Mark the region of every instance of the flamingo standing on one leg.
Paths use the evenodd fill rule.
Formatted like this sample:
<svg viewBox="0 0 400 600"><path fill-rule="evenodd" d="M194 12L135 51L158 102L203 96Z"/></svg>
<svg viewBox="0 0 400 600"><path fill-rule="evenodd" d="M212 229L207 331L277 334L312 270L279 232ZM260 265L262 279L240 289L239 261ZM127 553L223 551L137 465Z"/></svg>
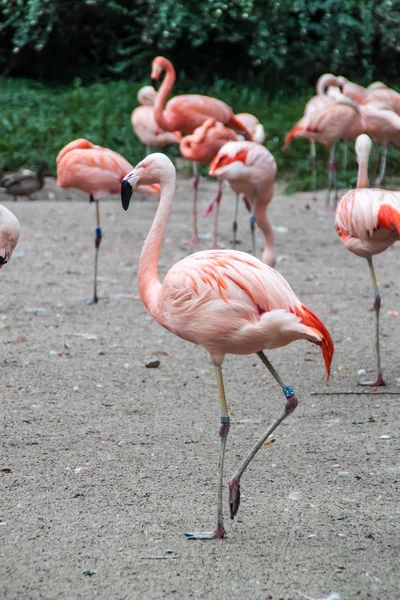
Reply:
<svg viewBox="0 0 400 600"><path fill-rule="evenodd" d="M180 131L187 134L191 134L209 118L213 118L227 127L244 134L247 139L251 140L251 135L244 124L235 116L232 110L227 104L220 100L212 97L195 94L175 96L166 103L167 98L171 91L176 78L175 70L171 62L163 57L156 57L152 63L151 80L156 83L165 71L165 74L154 105L154 116L157 124L165 131ZM194 176L193 180L194 196L193 204L196 205L199 180L198 167L197 163L193 161ZM190 245L198 242L198 234L194 231L192 239L187 241ZM195 206L193 213L197 215Z"/></svg>
<svg viewBox="0 0 400 600"><path fill-rule="evenodd" d="M12 253L19 239L20 229L19 223L16 217L9 209L2 205L0 205L0 268L10 260Z"/></svg>
<svg viewBox="0 0 400 600"><path fill-rule="evenodd" d="M285 147L287 147L292 139L300 137L330 144L330 157L329 162L330 168L327 201L327 208L330 208L330 191L333 178L335 185L335 206L337 201L336 166L334 159L335 143L341 139L345 139L354 138L366 131L366 123L359 106L350 99L341 95L341 97L333 104L328 106L320 111L307 114L290 130L285 139Z"/></svg>
<svg viewBox="0 0 400 600"><path fill-rule="evenodd" d="M102 236L102 232L100 224L100 217L99 200L119 192L122 178L133 168L127 160L117 153L109 149L94 145L88 140L82 138L73 141L66 145L59 153L56 160L57 166L57 182L60 187L65 188L73 187L82 190L90 195L90 202L95 202L96 212L95 246L94 289L93 299L90 304L98 303L97 288L98 255ZM157 186L142 188L143 195L150 194L158 194L159 190Z"/></svg>
<svg viewBox="0 0 400 600"><path fill-rule="evenodd" d="M337 207L335 225L341 240L348 250L367 259L373 285L375 297L374 306L376 321L376 340L377 374L375 381L371 382L364 382L363 385L382 386L384 383L381 366L379 336L379 315L381 303L381 299L372 260L373 256L384 251L396 241L400 239L400 193L391 191L368 188L368 161L372 146L370 138L365 134L358 137L356 143L356 153L359 166L358 170L357 189L352 190L345 194Z"/></svg>
<svg viewBox="0 0 400 600"><path fill-rule="evenodd" d="M201 126L196 129L192 135L185 136L180 143L180 152L184 158L200 163L210 163L222 146L229 140L236 140L237 137L233 130L218 123L212 118L208 118ZM217 243L219 208L222 195L222 181L218 181L218 192L212 204L216 204L215 218L213 235L212 248L217 248ZM198 242L197 217L197 189L196 187L193 209L193 240Z"/></svg>
<svg viewBox="0 0 400 600"><path fill-rule="evenodd" d="M157 94L152 86L144 86L139 91L137 96L138 100L141 105L134 109L131 116L131 123L134 130L135 134L146 147L147 154L151 153L151 147L162 148L169 145L179 143L182 137L180 131L171 132L162 130L157 124L154 117L154 104Z"/></svg>
<svg viewBox="0 0 400 600"><path fill-rule="evenodd" d="M297 406L298 401L292 388L286 385L264 354L263 350L284 346L297 339L304 339L321 346L328 375L333 353L333 344L330 334L316 316L298 300L288 284L278 273L251 255L234 250L211 250L195 253L178 262L170 269L161 284L158 275L158 262L163 235L172 207L175 190L176 172L170 160L163 154L152 154L144 159L122 182L121 191L123 208L127 211L132 193L140 184L159 183L161 188L160 204L140 256L138 272L139 292L148 312L165 328L181 338L204 347L213 363L218 387L221 414L219 433L220 440L217 487L217 523L214 532L187 533L188 539L208 539L223 538L226 534L223 522L222 497L223 469L225 450L230 421L223 383L222 366L225 355L229 353L241 355L256 353L282 388L286 399L285 409L259 439L229 482L229 500L231 519L237 514L240 501L240 479L247 466L268 437Z"/></svg>
<svg viewBox="0 0 400 600"><path fill-rule="evenodd" d="M254 142L238 141L225 143L213 160L210 166L209 174L227 180L232 188L237 194L233 226L234 246L235 247L237 224L238 194L245 194L251 201L251 215L250 219L253 253L256 254L255 237L255 224L259 227L264 235L265 245L262 257L263 262L273 267L276 259L274 235L273 230L266 213L267 207L272 199L277 166L272 154L263 146Z"/></svg>

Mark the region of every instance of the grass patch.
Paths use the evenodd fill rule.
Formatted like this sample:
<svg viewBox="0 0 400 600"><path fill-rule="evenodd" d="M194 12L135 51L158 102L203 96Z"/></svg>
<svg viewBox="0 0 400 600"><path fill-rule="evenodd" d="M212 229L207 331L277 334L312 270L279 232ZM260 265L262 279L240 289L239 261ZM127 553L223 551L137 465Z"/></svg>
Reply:
<svg viewBox="0 0 400 600"><path fill-rule="evenodd" d="M52 174L56 173L55 159L59 150L68 142L78 137L85 137L93 142L110 148L120 153L134 165L145 156L145 148L133 134L130 122L131 111L137 105L136 96L138 89L147 82L114 81L83 86L79 79L70 87L59 87L41 84L35 81L2 77L0 81L0 173L21 168L35 168L40 160L47 160ZM289 98L285 92L272 96L263 90L236 86L222 79L210 87L196 87L191 84L177 83L175 93L192 92L207 94L222 99L230 105L235 113L248 112L255 114L263 124L267 134L266 145L277 161L279 178L287 181L287 193L310 189L311 183L309 159L309 146L307 140L295 140L287 150L283 150L284 137L293 124L301 117L307 100L314 92L306 89L302 95L294 94ZM340 186L347 187L355 184L356 165L353 146L350 142L349 147L347 175L340 175ZM325 187L327 177L326 166L328 154L322 146L317 146L318 187ZM400 163L400 151L391 149L388 162L389 176L399 171ZM170 147L166 152L172 157L180 155L177 147ZM342 160L339 151L338 164Z"/></svg>

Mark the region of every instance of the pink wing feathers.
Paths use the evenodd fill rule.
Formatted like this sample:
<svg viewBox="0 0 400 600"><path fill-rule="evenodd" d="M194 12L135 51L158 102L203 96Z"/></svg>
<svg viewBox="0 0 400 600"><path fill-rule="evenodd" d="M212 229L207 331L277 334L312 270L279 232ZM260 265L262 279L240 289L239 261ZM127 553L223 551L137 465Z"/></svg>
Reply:
<svg viewBox="0 0 400 600"><path fill-rule="evenodd" d="M333 343L327 330L315 315L297 299L287 282L274 270L252 256L242 252L216 250L195 253L179 262L168 272L162 285L160 304L162 308L161 322L168 329L179 335L179 331L192 331L185 339L202 345L211 353L229 353L246 354L264 349L284 346L296 339L306 339L322 347L328 378L333 351ZM182 328L182 321L187 326Z"/></svg>

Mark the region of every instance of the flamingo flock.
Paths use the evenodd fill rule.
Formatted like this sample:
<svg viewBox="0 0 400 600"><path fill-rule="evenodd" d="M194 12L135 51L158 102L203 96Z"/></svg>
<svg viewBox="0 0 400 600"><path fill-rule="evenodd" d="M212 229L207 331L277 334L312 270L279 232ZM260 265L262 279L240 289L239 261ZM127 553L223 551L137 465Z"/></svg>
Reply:
<svg viewBox="0 0 400 600"><path fill-rule="evenodd" d="M215 98L193 94L176 96L167 101L177 78L172 63L162 56L152 61L151 78L154 86L162 79L159 91L150 86L143 87L138 94L139 106L132 112L131 121L136 136L146 147L147 156L134 167L120 154L81 138L72 141L59 151L57 158L57 183L62 188L77 188L86 193L94 204L96 217L93 304L98 304L97 284L98 262L102 233L100 218L100 200L121 192L122 207L127 210L134 192L159 199L153 222L144 244L139 261L138 280L140 296L148 312L162 327L183 340L202 346L207 353L215 373L220 414L215 526L208 531L186 532L189 540L226 538L223 505L224 462L230 423L229 408L224 386L222 367L226 354L245 355L256 354L283 391L284 408L253 445L228 482L230 519L236 517L240 504L242 475L266 440L297 407L298 399L292 386L276 370L264 352L304 339L320 347L328 380L334 351L332 337L320 319L300 301L284 278L275 270L276 252L273 227L267 215L267 209L273 198L277 166L274 158L263 144L266 135L257 118L247 112L235 115L228 105ZM296 137L310 140L315 194L315 141L330 146L328 199L327 206L336 209L335 225L340 241L351 252L367 260L374 291L376 374L374 381L362 383L373 387L385 385L381 366L379 324L381 298L372 259L400 239L400 192L368 187L368 161L373 142L383 145L382 162L376 185L383 182L387 145L391 142L400 143L400 95L378 81L365 89L341 76L326 74L317 81L317 94L307 103L303 116L287 134L285 144L289 145ZM188 244L199 244L197 213L199 179L198 163L209 164L209 175L217 178L218 192L205 212L216 211L211 248L190 254L172 266L160 282L158 268L163 236L175 199L176 172L172 161L163 153L150 153L152 148L160 149L171 144L178 144L181 155L194 164L193 234ZM338 199L335 152L336 143L354 139L358 163L357 187ZM236 195L232 228L233 249L218 249L219 209L224 185L229 185ZM0 268L9 261L19 237L19 222L8 209L0 205ZM236 250L239 200L242 195L249 210L252 254ZM264 244L261 260L256 257L255 227L262 233ZM331 186L334 190L333 203L330 192ZM16 186L9 193L16 195Z"/></svg>

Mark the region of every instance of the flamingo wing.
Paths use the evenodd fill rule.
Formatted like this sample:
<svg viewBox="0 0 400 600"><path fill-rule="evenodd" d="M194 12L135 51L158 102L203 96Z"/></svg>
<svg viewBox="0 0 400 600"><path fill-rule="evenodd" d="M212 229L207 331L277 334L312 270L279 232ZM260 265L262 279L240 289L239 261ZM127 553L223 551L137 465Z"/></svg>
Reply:
<svg viewBox="0 0 400 600"><path fill-rule="evenodd" d="M328 371L333 352L333 344L329 334L317 317L297 299L287 282L273 269L246 253L235 251L213 250L194 254L177 263L168 273L162 285L160 297L160 317L164 326L185 339L202 345L215 357L220 357L227 353L246 354L268 348L274 348L286 345L296 339L307 339L321 346Z"/></svg>

